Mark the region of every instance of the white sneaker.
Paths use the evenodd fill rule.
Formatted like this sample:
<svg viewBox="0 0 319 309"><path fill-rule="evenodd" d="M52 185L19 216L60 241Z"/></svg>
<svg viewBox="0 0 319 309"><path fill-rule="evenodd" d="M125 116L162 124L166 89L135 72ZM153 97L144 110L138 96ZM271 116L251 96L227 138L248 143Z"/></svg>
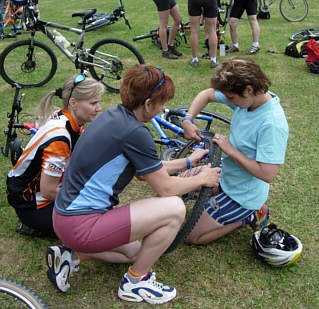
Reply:
<svg viewBox="0 0 319 309"><path fill-rule="evenodd" d="M143 300L151 304L160 304L168 302L175 298L177 293L174 287L164 285L156 281L155 272L150 272L143 277L135 278L127 273L125 273L119 287L118 292L118 297L123 300L133 302L142 302Z"/></svg>
<svg viewBox="0 0 319 309"><path fill-rule="evenodd" d="M71 254L72 256L72 251L65 246L61 245L62 246L52 246L47 248L46 256L46 260L48 268L47 275L49 279L60 291L65 292L70 288L70 284L68 283L68 279L72 272L78 271L79 267L79 263L76 261L72 261Z"/></svg>

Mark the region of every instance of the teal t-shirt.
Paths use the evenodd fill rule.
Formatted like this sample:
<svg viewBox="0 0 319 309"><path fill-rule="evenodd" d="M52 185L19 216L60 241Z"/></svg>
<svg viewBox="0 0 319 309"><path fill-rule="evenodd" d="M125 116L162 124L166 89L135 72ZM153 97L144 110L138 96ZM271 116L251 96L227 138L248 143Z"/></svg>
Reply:
<svg viewBox="0 0 319 309"><path fill-rule="evenodd" d="M253 111L248 111L248 109L242 109L233 104L228 103L226 97L219 91L215 91L216 101L227 105L233 109L234 113L231 121L230 136L229 138L232 145L238 150L246 156L259 162L274 164L280 164L284 163L285 154L289 131L288 124L278 96L270 92L272 99L267 102ZM249 173L235 162L232 158L225 154L223 159L220 184L224 192L243 207L247 209L260 209L267 199L269 191L269 184Z"/></svg>

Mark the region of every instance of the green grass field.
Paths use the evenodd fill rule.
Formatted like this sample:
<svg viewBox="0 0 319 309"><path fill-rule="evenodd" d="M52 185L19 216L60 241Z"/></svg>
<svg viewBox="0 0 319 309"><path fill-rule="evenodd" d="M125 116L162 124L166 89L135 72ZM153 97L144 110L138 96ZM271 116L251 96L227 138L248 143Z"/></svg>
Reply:
<svg viewBox="0 0 319 309"><path fill-rule="evenodd" d="M271 20L259 20L261 31L260 41L261 51L252 57L257 61L272 81L271 90L279 95L289 123L290 133L285 163L280 169L278 176L272 184L268 202L272 222L300 238L304 247L302 257L289 268L271 268L256 258L249 244L252 232L248 227L244 227L213 243L199 247L183 245L172 253L161 257L154 267L159 281L171 284L178 289L179 295L173 302L160 306L164 308L189 309L200 308L283 308L292 309L307 308L312 309L319 308L319 246L318 215L319 193L319 165L318 161L319 143L318 75L309 73L304 60L288 57L283 54L291 33L307 27L318 27L319 5L318 0L308 0L310 9L308 17L301 23L289 23L280 16L277 0L270 9ZM149 308L147 304L132 304L120 301L117 297L118 283L129 265L93 263L84 263L78 272L70 279L71 289L65 294L58 292L46 277L45 250L48 245L58 244L57 240L24 237L14 232L17 219L13 209L7 203L5 182L7 173L11 167L10 160L0 155L1 182L0 209L0 276L15 280L33 289L46 301L50 308ZM177 61L170 61L161 57L160 51L148 38L134 43L148 64L160 66L174 81L176 88L175 97L166 107L188 106L199 91L208 87L212 71L207 60L200 60L200 66L194 69L188 65L191 53L189 43L179 46L184 55ZM86 41L88 47L98 40L107 37L119 37L132 42L132 38L157 28L159 23L155 6L152 0L124 1L127 16L132 26L132 30L128 29L122 20L108 27L87 34ZM70 17L73 12L95 6L99 12L111 12L118 4L117 0L101 1L96 0L86 1L55 1L41 0L40 4L41 18L76 27L78 19ZM24 112L34 113L41 98L47 91L60 87L67 78L76 73L73 64L45 38L40 33L37 38L46 43L55 51L58 58L58 70L53 79L41 88L25 89ZM7 126L7 112L11 111L14 90L0 78L0 123L2 132ZM122 203L153 195L146 185L134 182L122 194ZM239 23L240 55L245 55L251 44L251 33L246 16ZM120 103L119 95L106 92L102 102L104 109ZM208 108L230 116L230 110L211 103ZM184 20L187 21L187 1L178 1ZM0 41L0 51L7 45L14 40ZM225 37L226 44L231 44L228 27ZM5 139L1 132L0 145L4 147ZM199 55L207 51L200 44ZM69 40L73 38L63 32Z"/></svg>

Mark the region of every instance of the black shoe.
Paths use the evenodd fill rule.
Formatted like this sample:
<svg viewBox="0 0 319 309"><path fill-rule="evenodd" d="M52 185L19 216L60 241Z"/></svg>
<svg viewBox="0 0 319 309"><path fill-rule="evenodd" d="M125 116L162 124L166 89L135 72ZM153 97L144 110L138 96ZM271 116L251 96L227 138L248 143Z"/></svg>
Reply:
<svg viewBox="0 0 319 309"><path fill-rule="evenodd" d="M178 56L174 55L171 51L167 50L169 51L163 51L162 53L162 57L174 60L177 60L178 58Z"/></svg>
<svg viewBox="0 0 319 309"><path fill-rule="evenodd" d="M16 226L16 232L21 234L24 235L35 237L42 237L47 235L48 234L41 231L37 230L26 225L19 220Z"/></svg>
<svg viewBox="0 0 319 309"><path fill-rule="evenodd" d="M177 50L176 50L175 46L168 46L168 51L175 55L179 57L182 56L182 53Z"/></svg>

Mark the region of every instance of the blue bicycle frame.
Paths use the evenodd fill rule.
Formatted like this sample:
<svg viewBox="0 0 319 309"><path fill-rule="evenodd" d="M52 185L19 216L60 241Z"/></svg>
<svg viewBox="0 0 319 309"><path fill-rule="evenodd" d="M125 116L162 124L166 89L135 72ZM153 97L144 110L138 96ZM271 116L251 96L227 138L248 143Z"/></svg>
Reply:
<svg viewBox="0 0 319 309"><path fill-rule="evenodd" d="M162 116L158 115L157 115L153 118L152 118L151 122L153 126L159 135L161 139L155 138L154 137L155 142L159 144L165 145L169 148L180 147L185 146L187 142L184 142L178 139L179 138L170 139L166 133L162 128L163 127L173 132L178 136L184 137L184 130L180 127L172 123L165 119L165 117L169 111L170 110L165 110L165 112ZM213 120L213 118L214 117L201 114L196 115L196 119L207 121L208 125L209 125L209 127ZM183 111L179 111L179 115L177 116L184 117L187 113ZM200 132L209 131L207 130L203 130Z"/></svg>

